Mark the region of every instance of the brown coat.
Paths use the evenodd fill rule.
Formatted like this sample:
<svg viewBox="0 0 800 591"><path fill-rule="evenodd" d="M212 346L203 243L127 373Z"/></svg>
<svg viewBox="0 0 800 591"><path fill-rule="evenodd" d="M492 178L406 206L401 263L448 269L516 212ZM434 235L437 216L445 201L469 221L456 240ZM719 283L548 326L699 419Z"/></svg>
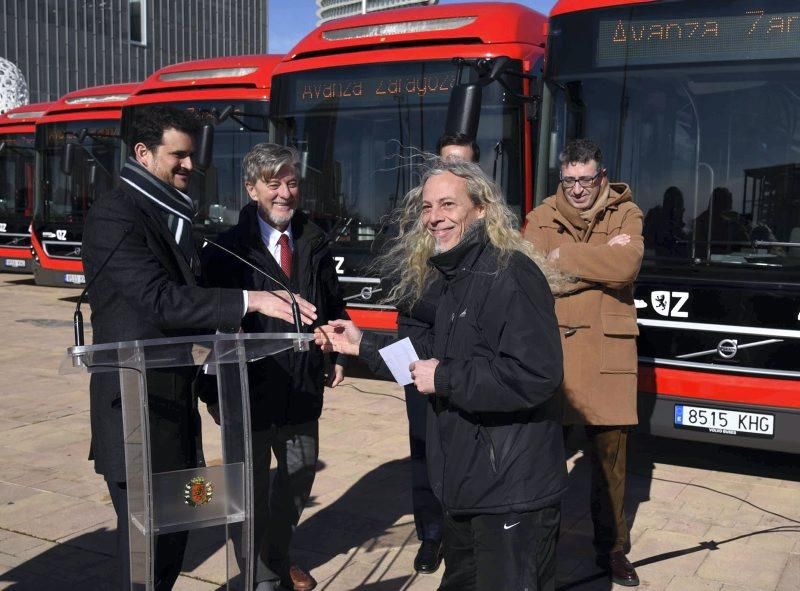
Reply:
<svg viewBox="0 0 800 591"><path fill-rule="evenodd" d="M551 196L527 215L524 237L545 255L559 248L558 269L574 279L563 294L556 298L556 312L561 332L565 366L563 388L566 401L564 424L629 425L638 423L636 406L637 384L636 313L633 297L633 283L640 269L643 253L643 213L631 200L631 192L626 184L603 184L598 201L607 193L608 198L591 223L582 225L575 209L570 221L565 213L563 193ZM607 245L608 239L620 234L629 234L632 240L626 245ZM557 207L557 200L561 200L562 208Z"/></svg>

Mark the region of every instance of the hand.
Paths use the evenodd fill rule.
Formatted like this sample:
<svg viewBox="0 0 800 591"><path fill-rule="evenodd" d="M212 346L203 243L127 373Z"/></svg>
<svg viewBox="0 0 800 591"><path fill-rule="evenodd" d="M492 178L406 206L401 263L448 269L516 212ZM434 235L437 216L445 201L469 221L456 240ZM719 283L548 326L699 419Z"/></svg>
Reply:
<svg viewBox="0 0 800 591"><path fill-rule="evenodd" d="M326 385L331 388L334 388L340 384L343 380L345 375L345 371L343 366L337 363L327 377Z"/></svg>
<svg viewBox="0 0 800 591"><path fill-rule="evenodd" d="M206 404L207 411L217 425L220 425L220 420L219 405L217 402L212 404Z"/></svg>
<svg viewBox="0 0 800 591"><path fill-rule="evenodd" d="M315 343L322 348L323 352L335 352L347 355L357 356L359 354L360 344L363 334L353 322L348 320L332 320L329 324L315 328Z"/></svg>
<svg viewBox="0 0 800 591"><path fill-rule="evenodd" d="M549 253L547 257L547 260L551 262L557 261L559 258L559 248L556 248Z"/></svg>
<svg viewBox="0 0 800 591"><path fill-rule="evenodd" d="M255 311L267 316L280 319L293 324L294 320L292 312L291 299L287 291L248 291L248 302L249 300L248 312ZM315 306L310 303L297 294L294 295L299 308L301 317L302 324L310 325L317 318Z"/></svg>
<svg viewBox="0 0 800 591"><path fill-rule="evenodd" d="M414 384L419 392L425 394L435 394L435 389L434 382L435 370L439 363L437 359L433 358L428 360L416 361L410 364L409 368Z"/></svg>
<svg viewBox="0 0 800 591"><path fill-rule="evenodd" d="M613 237L606 243L609 245L627 245L630 241L630 234L620 234Z"/></svg>

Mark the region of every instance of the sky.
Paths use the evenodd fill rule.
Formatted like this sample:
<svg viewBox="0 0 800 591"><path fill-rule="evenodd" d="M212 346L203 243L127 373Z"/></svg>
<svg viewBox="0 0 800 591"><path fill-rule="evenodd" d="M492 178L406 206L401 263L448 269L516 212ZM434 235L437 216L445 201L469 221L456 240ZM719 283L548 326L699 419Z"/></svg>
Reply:
<svg viewBox="0 0 800 591"><path fill-rule="evenodd" d="M315 0L269 0L269 20L268 43L270 53L286 53L303 37L316 27L317 18L316 13L317 8ZM517 3L528 6L546 15L556 0L517 0ZM457 2L473 2L482 0L439 0L439 4L453 4Z"/></svg>

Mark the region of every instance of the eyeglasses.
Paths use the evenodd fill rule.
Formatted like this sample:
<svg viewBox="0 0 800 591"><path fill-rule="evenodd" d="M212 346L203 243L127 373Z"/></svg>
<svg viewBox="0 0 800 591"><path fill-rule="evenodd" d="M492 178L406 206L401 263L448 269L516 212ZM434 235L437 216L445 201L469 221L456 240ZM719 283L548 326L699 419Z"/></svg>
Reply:
<svg viewBox="0 0 800 591"><path fill-rule="evenodd" d="M574 187L576 183L579 183L582 188L586 189L590 189L598 178L601 175L602 171L598 171L594 176L588 177L566 177L560 176L560 180L564 186L566 188L570 189Z"/></svg>

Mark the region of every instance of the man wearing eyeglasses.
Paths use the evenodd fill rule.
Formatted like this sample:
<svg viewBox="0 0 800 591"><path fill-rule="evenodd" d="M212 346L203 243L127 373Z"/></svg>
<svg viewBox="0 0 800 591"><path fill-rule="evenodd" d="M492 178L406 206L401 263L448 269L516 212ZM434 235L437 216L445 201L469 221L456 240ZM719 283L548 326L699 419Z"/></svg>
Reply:
<svg viewBox="0 0 800 591"><path fill-rule="evenodd" d="M630 539L623 506L625 483L627 434L629 427L638 423L636 405L637 385L636 314L633 296L633 283L639 271L643 254L643 213L632 201L631 191L626 184L608 182L600 148L587 138L569 142L560 156L560 183L556 194L547 198L527 216L524 234L569 280L567 288L556 296L556 314L559 323L565 364L562 388L565 401L564 425L584 425L589 444L587 450L591 465L591 511L594 527L594 545L599 566L608 571L614 583L634 587L640 583L636 572L626 556L630 549Z"/></svg>

